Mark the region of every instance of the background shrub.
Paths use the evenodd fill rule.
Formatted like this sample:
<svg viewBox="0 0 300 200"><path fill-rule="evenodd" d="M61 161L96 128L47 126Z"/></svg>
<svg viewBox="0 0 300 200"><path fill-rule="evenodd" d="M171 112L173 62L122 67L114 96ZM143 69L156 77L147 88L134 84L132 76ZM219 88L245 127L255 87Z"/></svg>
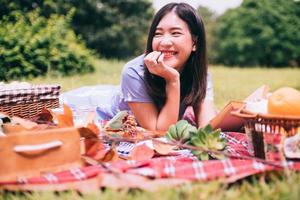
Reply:
<svg viewBox="0 0 300 200"><path fill-rule="evenodd" d="M53 14L59 14L64 15L69 12L69 9L76 8L73 17L71 21L71 25L76 34L81 36L88 48L95 50L96 53L102 57L123 59L142 54L144 51L149 24L154 12L151 0L0 0L0 18L16 10L26 13L39 7L39 15L47 18Z"/></svg>
<svg viewBox="0 0 300 200"><path fill-rule="evenodd" d="M295 67L300 66L300 50L299 46L300 42L300 2L292 0L275 0L271 1L267 0L244 0L240 7L230 10L220 17L218 24L215 47L214 49L217 53L215 62L227 65L252 66L272 66L276 67L291 66Z"/></svg>
<svg viewBox="0 0 300 200"><path fill-rule="evenodd" d="M91 51L87 49L83 43L76 36L74 32L70 27L70 22L72 17L73 9L66 16L53 14L48 18L43 17L38 15L39 11L35 10L25 14L19 11L13 11L8 15L3 17L0 23L0 80L8 80L22 78L28 78L46 74L48 72L57 74L68 75L78 73L83 73L90 72L94 70L92 63L93 55Z"/></svg>

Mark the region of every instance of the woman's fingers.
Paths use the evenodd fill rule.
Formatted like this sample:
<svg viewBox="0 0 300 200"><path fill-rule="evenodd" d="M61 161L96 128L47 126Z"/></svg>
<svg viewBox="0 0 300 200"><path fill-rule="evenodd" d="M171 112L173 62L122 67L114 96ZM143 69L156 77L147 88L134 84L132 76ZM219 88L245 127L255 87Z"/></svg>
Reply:
<svg viewBox="0 0 300 200"><path fill-rule="evenodd" d="M160 53L159 57L157 59L157 63L159 64L163 64L164 54L162 53Z"/></svg>
<svg viewBox="0 0 300 200"><path fill-rule="evenodd" d="M162 52L154 51L150 53L144 58L145 64L149 67L150 67L154 65L157 65L158 64L157 60L161 53Z"/></svg>
<svg viewBox="0 0 300 200"><path fill-rule="evenodd" d="M157 75L167 80L172 80L177 78L178 76L178 72L174 69L172 67L166 66L163 60L164 60L164 54L161 52L157 51L153 51L146 56L145 55L144 62L150 73Z"/></svg>

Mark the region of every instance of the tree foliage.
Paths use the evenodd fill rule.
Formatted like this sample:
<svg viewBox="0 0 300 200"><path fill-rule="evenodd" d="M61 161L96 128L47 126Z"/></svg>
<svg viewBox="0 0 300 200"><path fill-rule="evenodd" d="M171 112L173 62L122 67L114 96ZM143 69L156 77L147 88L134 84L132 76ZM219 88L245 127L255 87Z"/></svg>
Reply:
<svg viewBox="0 0 300 200"><path fill-rule="evenodd" d="M87 42L88 46L98 51L102 55L106 57L111 57L124 58L142 53L144 49L146 39L145 38L150 20L153 14L152 4L147 0L103 0L101 1L74 1L74 4L78 10L75 14L73 24L76 32L80 34Z"/></svg>
<svg viewBox="0 0 300 200"><path fill-rule="evenodd" d="M266 66L300 66L300 50L299 46L300 42L300 2L292 0L275 0L271 1L267 0L244 0L242 4L239 8L228 11L222 16L220 18L217 31L215 47L217 54L216 62L222 63L226 65L255 66L255 65Z"/></svg>
<svg viewBox="0 0 300 200"><path fill-rule="evenodd" d="M216 41L215 33L217 26L217 15L212 11L205 7L199 6L197 9L197 11L201 17L204 23L205 27L206 36L207 44L207 49L209 62L213 62L216 56L216 52L213 45Z"/></svg>
<svg viewBox="0 0 300 200"><path fill-rule="evenodd" d="M93 71L92 60L92 54L77 38L74 32L70 27L70 23L72 12L67 16L57 15L51 15L48 19L44 17L40 17L38 10L26 13L25 15L20 11L16 10L7 15L3 16L0 22L0 80L7 80L32 77L46 74L48 72L57 73L65 75L79 73L89 72Z"/></svg>
<svg viewBox="0 0 300 200"><path fill-rule="evenodd" d="M12 0L0 0L1 5L0 12L0 16L8 14L13 10L20 10L25 13L39 6L41 16L49 17L52 13L65 15L72 8L76 8L72 22L72 26L76 33L81 36L86 43L88 47L96 50L96 52L105 57L112 58L124 58L139 54L144 50L148 26L153 15L154 11L152 7L152 3L148 0Z"/></svg>

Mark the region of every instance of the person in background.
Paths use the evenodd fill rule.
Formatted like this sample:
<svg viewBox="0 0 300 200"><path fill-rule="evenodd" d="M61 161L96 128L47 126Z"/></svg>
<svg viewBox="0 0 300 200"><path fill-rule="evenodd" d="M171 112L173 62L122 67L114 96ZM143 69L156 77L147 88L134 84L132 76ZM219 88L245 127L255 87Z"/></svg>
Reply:
<svg viewBox="0 0 300 200"><path fill-rule="evenodd" d="M128 62L123 68L121 82L119 91L113 95L110 106L98 106L97 112L100 119L106 120L113 117L118 111L125 110L129 110L136 118L140 126L149 130L167 130L170 125L175 123L183 117L184 113L188 107L193 109L195 118L194 119L197 126L202 127L208 123L216 114L213 99L213 91L211 74L208 73L205 31L203 21L194 8L185 3L169 3L160 9L154 17L149 31L146 49L145 53Z"/></svg>

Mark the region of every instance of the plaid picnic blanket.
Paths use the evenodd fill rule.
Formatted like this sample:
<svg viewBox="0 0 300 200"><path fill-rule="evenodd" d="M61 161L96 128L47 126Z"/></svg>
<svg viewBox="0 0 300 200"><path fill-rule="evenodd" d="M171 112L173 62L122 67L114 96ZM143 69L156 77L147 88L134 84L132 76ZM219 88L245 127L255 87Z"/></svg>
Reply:
<svg viewBox="0 0 300 200"><path fill-rule="evenodd" d="M200 161L194 156L181 155L179 156L163 156L154 158L149 160L139 161L129 160L83 167L81 168L76 168L56 173L50 173L38 177L26 178L20 178L17 182L0 183L0 187L6 184L14 185L39 184L59 184L68 182L83 181L94 178L100 174L111 173L120 173L133 174L151 178L169 178L184 179L192 181L205 181L219 179L232 182L245 177L256 174L273 170L281 170L285 169L300 170L300 161L287 161L280 163L281 167L263 163L253 159L248 159L230 158L223 160L218 160ZM229 146L228 151L237 156L249 156L247 149L248 148L245 134L239 133L230 132L226 133L222 133L222 137L227 138Z"/></svg>
<svg viewBox="0 0 300 200"><path fill-rule="evenodd" d="M15 103L26 103L37 102L41 100L55 99L59 99L60 89L60 85L54 84L50 84L32 85L28 83L15 83L13 84L0 84L0 104Z"/></svg>

